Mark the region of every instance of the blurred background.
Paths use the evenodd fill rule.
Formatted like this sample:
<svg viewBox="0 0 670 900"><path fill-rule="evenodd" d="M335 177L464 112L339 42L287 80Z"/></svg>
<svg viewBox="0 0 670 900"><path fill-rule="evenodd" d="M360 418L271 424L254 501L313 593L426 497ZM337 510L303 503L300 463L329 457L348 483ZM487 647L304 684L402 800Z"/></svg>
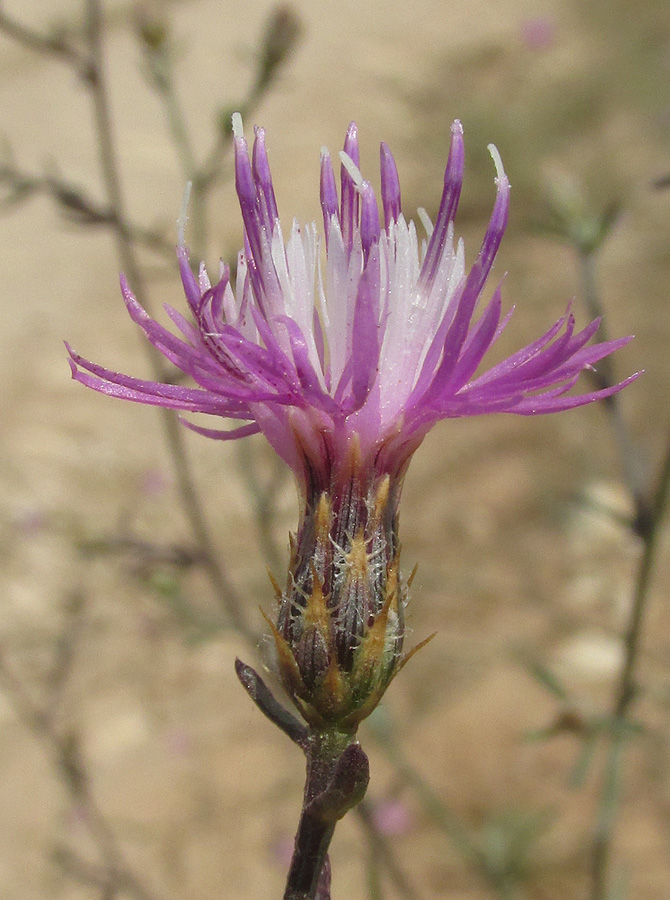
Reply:
<svg viewBox="0 0 670 900"><path fill-rule="evenodd" d="M574 298L578 324L586 325L585 293L595 284L610 336L637 335L613 360L618 380L642 368L646 373L620 397L630 447L622 454L603 404L547 418L492 417L439 424L415 457L406 483L401 524L405 572L419 564L408 612L410 646L437 630L437 637L411 661L360 738L373 763L368 806L339 825L331 851L336 898L667 898L670 881L670 632L668 539L661 527L636 672L642 693L630 719L616 789L607 786L608 711L620 679L635 580L644 543L626 523L636 514L629 477L652 486L668 441L670 220L670 9L665 2L503 0L495 5L474 0L296 2L280 8L264 0L157 0L152 4L107 0L99 28L126 219L148 302L182 304L172 250L187 168L211 174L191 243L215 271L219 257L234 262L242 227L232 184L227 126L231 110L242 108L247 126L264 125L280 213L303 221L319 218L319 148L339 149L350 119L359 125L363 172L378 186L378 141L389 143L400 170L405 216L438 209L451 120L460 118L465 128L466 176L457 226L473 261L496 193L487 143L498 145L512 184L511 223L496 265L507 307L517 307L500 352L510 352L541 334ZM83 78L72 54L91 50L85 4L76 0L6 0L0 34L0 104L3 290L0 300L0 556L2 564L0 735L0 894L7 898L262 898L281 895L305 776L300 753L255 710L233 676L234 656L262 665L262 614L274 601L265 566L283 582L288 531L296 525L294 488L260 439L229 447L182 431L183 446L208 531L205 544L184 501L183 479L158 411L101 397L71 382L62 340L108 368L151 378L150 364L118 290L119 235L101 162L94 80ZM613 822L610 894L593 885L593 834ZM620 799L610 823L607 800Z"/></svg>

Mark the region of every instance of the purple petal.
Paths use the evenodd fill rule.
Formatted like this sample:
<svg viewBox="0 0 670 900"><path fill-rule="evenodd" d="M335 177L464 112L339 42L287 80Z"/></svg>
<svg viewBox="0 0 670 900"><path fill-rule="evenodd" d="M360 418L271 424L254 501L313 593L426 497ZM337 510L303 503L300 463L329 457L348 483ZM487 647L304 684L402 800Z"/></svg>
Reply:
<svg viewBox="0 0 670 900"><path fill-rule="evenodd" d="M365 400L376 377L379 358L378 306L380 290L379 275L379 247L377 243L372 247L368 261L359 281L354 315L351 358L352 362L352 391L355 404L358 408Z"/></svg>
<svg viewBox="0 0 670 900"><path fill-rule="evenodd" d="M495 379L499 379L508 373L512 373L528 360L532 358L545 346L550 342L563 327L569 318L569 306L568 311L540 338L516 352L480 376L473 384L483 385Z"/></svg>
<svg viewBox="0 0 670 900"><path fill-rule="evenodd" d="M252 154L253 152L252 168L254 180L258 189L258 195L261 202L263 222L271 234L275 221L279 218L265 143L265 129L255 127L255 139Z"/></svg>
<svg viewBox="0 0 670 900"><path fill-rule="evenodd" d="M260 433L261 429L255 422L229 430L224 430L212 429L196 425L180 416L180 421L184 426L201 435L217 440L233 440L249 436Z"/></svg>
<svg viewBox="0 0 670 900"><path fill-rule="evenodd" d="M364 256L366 262L372 245L378 244L381 230L379 215L376 198L370 182L364 181L360 191L361 201L361 215L360 230L361 240Z"/></svg>
<svg viewBox="0 0 670 900"><path fill-rule="evenodd" d="M83 358L66 345L70 356L69 361L73 378L101 393L143 403L195 412L205 412L232 417L253 418L247 405L215 395L208 391L142 380L106 369ZM84 374L81 369L88 371L91 375Z"/></svg>
<svg viewBox="0 0 670 900"><path fill-rule="evenodd" d="M298 324L288 316L284 316L279 319L287 330L297 374L304 391L308 394L311 401L332 413L336 411L336 406L330 396L324 393L317 374L310 360L308 347L304 336Z"/></svg>
<svg viewBox="0 0 670 900"><path fill-rule="evenodd" d="M386 230L388 231L392 222L396 222L401 213L401 193L398 173L394 158L388 146L382 141L380 149L381 194Z"/></svg>
<svg viewBox="0 0 670 900"><path fill-rule="evenodd" d="M444 177L444 186L439 210L433 233L430 239L419 279L420 288L428 293L438 269L447 239L449 223L453 221L458 205L462 186L464 163L464 152L463 131L461 123L457 120L451 125L451 138L450 149Z"/></svg>
<svg viewBox="0 0 670 900"><path fill-rule="evenodd" d="M201 295L200 287L190 267L188 251L185 246L178 246L177 251L181 278L186 298L195 317L197 318L200 305ZM125 279L122 275L121 285L124 296L130 292Z"/></svg>
<svg viewBox="0 0 670 900"><path fill-rule="evenodd" d="M324 223L324 231L326 239L326 249L328 246L328 242L332 219L334 216L339 223L339 204L332 162L328 151L323 148L321 156L320 199Z"/></svg>
<svg viewBox="0 0 670 900"><path fill-rule="evenodd" d="M359 210L359 195L354 180L346 168L341 166L341 212L340 219L343 239L345 246L350 253L353 246L354 229L358 222ZM355 123L351 121L346 135L343 150L356 166L360 167L360 157L358 141L358 131Z"/></svg>
<svg viewBox="0 0 670 900"><path fill-rule="evenodd" d="M637 372L618 384L605 389L598 390L584 394L557 398L553 398L542 394L536 397L528 397L521 401L509 411L522 415L531 415L558 412L576 408L613 395L622 390L638 378L643 372Z"/></svg>
<svg viewBox="0 0 670 900"><path fill-rule="evenodd" d="M235 184L243 220L250 247L250 254L254 259L259 260L261 256L259 226L256 209L256 186L254 180L252 168L249 158L247 141L242 134L236 134L234 139L235 161Z"/></svg>
<svg viewBox="0 0 670 900"><path fill-rule="evenodd" d="M467 345L456 366L446 389L456 393L474 374L495 337L498 327L502 307L501 284L496 289L488 306L478 322L468 340Z"/></svg>

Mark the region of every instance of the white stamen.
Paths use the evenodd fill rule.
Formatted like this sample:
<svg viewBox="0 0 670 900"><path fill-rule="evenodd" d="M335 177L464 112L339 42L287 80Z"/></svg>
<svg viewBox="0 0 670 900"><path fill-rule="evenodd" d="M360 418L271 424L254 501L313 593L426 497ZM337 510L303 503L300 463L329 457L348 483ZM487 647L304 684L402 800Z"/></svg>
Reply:
<svg viewBox="0 0 670 900"><path fill-rule="evenodd" d="M501 156L496 146L490 143L487 148L494 162L496 170L496 184L499 184L504 181L508 183L508 180L503 165Z"/></svg>
<svg viewBox="0 0 670 900"><path fill-rule="evenodd" d="M340 151L339 154L342 164L352 179L358 191L362 191L364 183L363 177L360 171L351 158L344 151Z"/></svg>
<svg viewBox="0 0 670 900"><path fill-rule="evenodd" d="M238 111L232 114L232 128L233 134L236 139L241 139L244 137L243 128L243 123L241 115Z"/></svg>
<svg viewBox="0 0 670 900"><path fill-rule="evenodd" d="M177 221L178 233L178 245L181 247L185 246L185 229L188 218L188 208L192 186L192 182L188 181L185 187L183 197L181 209L179 217Z"/></svg>
<svg viewBox="0 0 670 900"><path fill-rule="evenodd" d="M203 293L211 288L211 283L204 262L201 262L199 269L199 282L201 293Z"/></svg>
<svg viewBox="0 0 670 900"><path fill-rule="evenodd" d="M417 214L429 239L431 237L433 232L434 228L433 224L429 216L426 211L422 206L417 209Z"/></svg>

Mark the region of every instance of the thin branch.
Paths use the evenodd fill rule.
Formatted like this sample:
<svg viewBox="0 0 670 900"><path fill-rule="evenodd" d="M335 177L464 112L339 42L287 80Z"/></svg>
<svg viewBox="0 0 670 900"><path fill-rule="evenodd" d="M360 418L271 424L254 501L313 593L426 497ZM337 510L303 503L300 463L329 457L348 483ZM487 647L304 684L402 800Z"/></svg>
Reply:
<svg viewBox="0 0 670 900"><path fill-rule="evenodd" d="M104 57L103 20L100 0L87 0L87 34L91 64L88 82L93 102L102 173L108 195L109 205L114 214L113 226L119 256L140 303L146 307L146 287L136 256L125 213L125 208L120 183L116 149L114 143L111 113L104 72ZM246 623L241 599L232 585L212 539L189 466L183 433L172 411L160 410L184 510L204 559L206 567L217 595L233 626L251 642L255 642L256 636ZM167 376L159 354L150 345L145 344L157 380L165 381Z"/></svg>
<svg viewBox="0 0 670 900"><path fill-rule="evenodd" d="M68 876L82 884L102 890L104 897L114 897L122 893L128 894L136 900L157 900L132 873L125 870L117 870L96 864L84 859L69 848L62 846L57 846L54 851L54 860Z"/></svg>
<svg viewBox="0 0 670 900"><path fill-rule="evenodd" d="M616 694L614 706L615 715L620 718L624 717L636 695L635 674L640 654L644 610L656 557L660 528L664 516L670 484L670 439L660 471L651 509L651 515L647 532L644 537L644 545L635 584L630 617L624 637L625 658Z"/></svg>
<svg viewBox="0 0 670 900"><path fill-rule="evenodd" d="M636 519L634 524L636 531L643 528L649 514L649 501L644 469L639 453L623 414L620 394L613 394L605 400L604 407L611 420L616 445L618 449L625 483L635 505ZM598 340L605 341L609 339L604 319L604 309L598 292L596 274L596 250L577 247L583 300L591 318L602 318L597 334ZM597 370L592 373L598 389L613 387L616 383L612 357L606 357L599 361Z"/></svg>
<svg viewBox="0 0 670 900"><path fill-rule="evenodd" d="M284 485L288 470L282 460L275 456L273 458L273 469L270 477L263 481L259 472L257 448L251 442L243 448L239 442L236 446L238 469L244 481L245 487L250 497L260 545L267 564L274 572L281 568L283 560L277 545L275 534L275 526L277 507L277 497Z"/></svg>
<svg viewBox="0 0 670 900"><path fill-rule="evenodd" d="M630 614L624 637L624 659L613 697L610 732L610 742L604 770L600 802L594 832L591 855L591 868L592 900L604 900L607 896L609 867L613 834L617 816L623 751L631 730L627 727L628 715L637 695L636 673L641 651L641 641L649 587L655 561L659 534L666 507L670 483L670 440L662 463L652 503L649 526L643 537L643 550L636 578Z"/></svg>
<svg viewBox="0 0 670 900"><path fill-rule="evenodd" d="M618 812L624 749L631 732L628 717L637 695L637 671L641 653L642 635L651 579L656 557L658 537L664 514L670 482L670 440L660 468L655 490L651 492L644 475L642 462L623 414L619 394L608 397L605 406L611 421L615 442L619 450L624 480L634 505L633 529L642 542L642 550L635 579L629 615L623 636L624 657L613 695L608 729L609 741L603 772L599 803L596 815L590 858L591 900L606 900L612 843ZM598 292L595 268L598 245L583 247L576 245L580 268L583 298L591 316L603 317L603 306ZM616 381L611 359L601 360L595 377L598 387L611 387ZM598 334L603 341L608 339L602 322Z"/></svg>
<svg viewBox="0 0 670 900"><path fill-rule="evenodd" d="M15 709L20 720L36 735L43 741L52 734L52 717L48 715L36 704L10 666L7 660L4 647L0 644L0 683L4 684L5 689Z"/></svg>
<svg viewBox="0 0 670 900"><path fill-rule="evenodd" d="M71 800L83 810L85 823L103 860L103 867L87 863L78 869L82 882L91 884L113 886L117 892L124 891L137 900L158 900L145 886L125 860L115 833L102 813L91 788L90 780L84 761L81 756L76 733L58 728L56 721L59 710L52 705L60 694L61 689L43 706L38 705L29 694L21 680L12 670L0 644L0 679L19 718L44 748ZM69 667L62 659L69 656L70 650L63 647L69 643L69 639L61 639L57 645L51 673L61 670L63 679ZM71 861L76 857L69 851L65 851Z"/></svg>
<svg viewBox="0 0 670 900"><path fill-rule="evenodd" d="M54 714L60 706L63 694L74 663L76 650L84 625L85 597L79 593L75 593L68 599L65 611L67 618L56 642L53 659L48 678L49 692L49 700L44 706Z"/></svg>
<svg viewBox="0 0 670 900"><path fill-rule="evenodd" d="M110 207L101 205L86 195L82 189L51 175L36 175L21 170L8 163L0 165L0 184L7 187L7 195L2 202L3 207L14 205L38 193L52 198L63 213L76 223L85 226L111 226L115 224L116 214ZM124 225L133 240L174 260L174 245L160 231L127 222Z"/></svg>
<svg viewBox="0 0 670 900"><path fill-rule="evenodd" d="M175 82L173 52L166 34L161 41L143 41L143 48L150 75L150 83L156 89L164 109L170 134L176 149L184 181L192 184L190 208L190 245L195 257L200 259L204 258L205 252L206 224L206 189L196 157L194 144L191 140L187 123L177 92Z"/></svg>
<svg viewBox="0 0 670 900"><path fill-rule="evenodd" d="M80 74L85 75L88 69L88 58L67 40L64 34L40 35L9 16L0 5L0 31L4 32L7 36L28 49L43 55L55 57L60 59L75 68Z"/></svg>

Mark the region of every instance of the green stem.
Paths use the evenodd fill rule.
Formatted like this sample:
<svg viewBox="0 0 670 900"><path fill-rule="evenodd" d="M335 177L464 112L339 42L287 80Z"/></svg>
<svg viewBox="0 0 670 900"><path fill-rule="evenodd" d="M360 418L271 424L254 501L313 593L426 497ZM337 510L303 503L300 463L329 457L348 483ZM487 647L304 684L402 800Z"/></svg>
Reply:
<svg viewBox="0 0 670 900"><path fill-rule="evenodd" d="M647 485L640 458L622 412L620 394L613 394L605 400L605 409L610 418L620 459L624 480L634 502L638 518L645 516L648 508ZM599 341L605 341L609 339L603 316L604 311L600 298L597 285L595 252L578 248L578 258L583 301L591 318L602 318L596 336ZM611 356L606 356L598 362L598 369L593 374L597 387L601 389L612 387L616 382Z"/></svg>
<svg viewBox="0 0 670 900"><path fill-rule="evenodd" d="M592 847L591 864L591 900L606 900L608 886L608 874L612 842L618 808L620 773L627 732L626 725L631 708L637 696L636 673L641 651L641 642L649 588L656 556L660 527L665 511L670 483L670 444L669 440L651 507L651 516L648 529L643 536L643 550L636 579L630 616L624 638L624 661L614 694L611 737L604 773Z"/></svg>
<svg viewBox="0 0 670 900"><path fill-rule="evenodd" d="M600 800L596 818L591 851L591 900L606 900L608 894L607 887L608 881L607 877L611 853L612 838L616 822L620 789L620 778L625 740L624 728L617 728L611 737L604 769Z"/></svg>
<svg viewBox="0 0 670 900"><path fill-rule="evenodd" d="M624 656L612 703L610 739L604 771L591 851L591 900L606 900L612 843L618 811L623 754L628 734L628 717L637 695L636 674L641 652L642 635L651 579L655 562L659 532L665 509L670 481L670 440L660 471L654 495L650 497L634 445L622 413L618 395L612 395L607 404L622 462L624 477L635 506L634 529L644 544L636 577L628 622L623 636ZM591 314L595 316L602 314L595 278L595 262L593 253L579 252L584 298ZM599 385L608 386L614 383L611 367L607 358L600 363ZM606 339L601 325L601 338Z"/></svg>

